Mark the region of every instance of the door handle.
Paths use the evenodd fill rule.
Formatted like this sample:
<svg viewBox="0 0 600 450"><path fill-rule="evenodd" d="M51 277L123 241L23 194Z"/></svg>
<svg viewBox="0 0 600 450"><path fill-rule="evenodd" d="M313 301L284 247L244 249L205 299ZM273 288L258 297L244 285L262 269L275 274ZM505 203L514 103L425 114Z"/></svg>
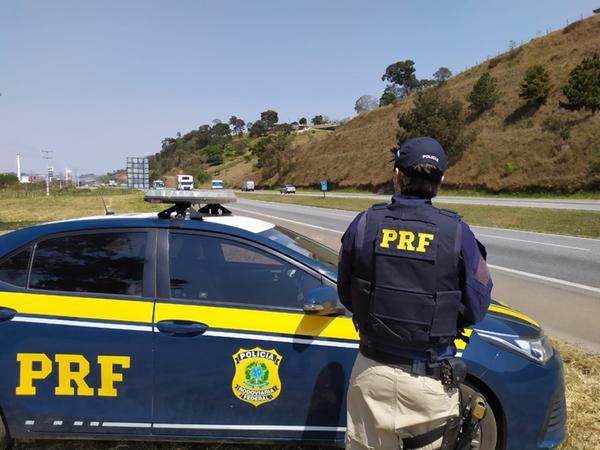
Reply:
<svg viewBox="0 0 600 450"><path fill-rule="evenodd" d="M194 337L203 334L208 329L208 325L202 323L183 320L161 320L156 325L160 332L173 337Z"/></svg>
<svg viewBox="0 0 600 450"><path fill-rule="evenodd" d="M4 307L0 307L0 322L11 320L17 313L17 311L13 309Z"/></svg>

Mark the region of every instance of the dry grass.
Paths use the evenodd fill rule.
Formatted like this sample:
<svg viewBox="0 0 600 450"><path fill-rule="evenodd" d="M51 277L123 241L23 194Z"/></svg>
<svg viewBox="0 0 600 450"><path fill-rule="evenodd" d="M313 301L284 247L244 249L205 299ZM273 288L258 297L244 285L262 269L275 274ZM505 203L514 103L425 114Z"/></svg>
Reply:
<svg viewBox="0 0 600 450"><path fill-rule="evenodd" d="M600 411L596 403L600 398L600 355L584 352L570 345L556 340L552 342L560 352L564 363L567 408L568 412L567 429L567 438L559 448L563 450L585 450L600 449Z"/></svg>

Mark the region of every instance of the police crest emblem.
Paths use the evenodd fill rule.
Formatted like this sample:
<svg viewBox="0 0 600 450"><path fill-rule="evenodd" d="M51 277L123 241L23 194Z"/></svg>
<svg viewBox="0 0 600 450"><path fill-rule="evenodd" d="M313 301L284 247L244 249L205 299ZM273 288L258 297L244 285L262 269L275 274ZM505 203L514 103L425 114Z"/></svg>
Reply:
<svg viewBox="0 0 600 450"><path fill-rule="evenodd" d="M250 350L241 349L231 357L234 359L235 372L232 381L232 391L236 397L257 407L262 404L275 400L279 395L281 391L281 383L278 372L282 358L275 349L269 350L264 350L259 347Z"/></svg>

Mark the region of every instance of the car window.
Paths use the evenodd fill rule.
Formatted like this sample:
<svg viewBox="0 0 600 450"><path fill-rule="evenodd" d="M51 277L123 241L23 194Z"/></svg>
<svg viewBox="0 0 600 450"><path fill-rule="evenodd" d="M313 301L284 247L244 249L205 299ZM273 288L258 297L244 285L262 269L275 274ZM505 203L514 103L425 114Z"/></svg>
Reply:
<svg viewBox="0 0 600 450"><path fill-rule="evenodd" d="M117 232L66 236L49 239L38 243L35 248L29 284L29 288L57 291L78 292L142 296L143 270L145 257L146 233L140 232Z"/></svg>
<svg viewBox="0 0 600 450"><path fill-rule="evenodd" d="M235 241L216 237L177 233L171 233L169 239L169 256L171 297L177 299L217 302L300 309L309 291L322 285L319 278L282 259L252 246Z"/></svg>
<svg viewBox="0 0 600 450"><path fill-rule="evenodd" d="M31 247L29 247L16 254L0 262L0 281L6 282L16 286L23 287L26 285L27 273L31 251Z"/></svg>

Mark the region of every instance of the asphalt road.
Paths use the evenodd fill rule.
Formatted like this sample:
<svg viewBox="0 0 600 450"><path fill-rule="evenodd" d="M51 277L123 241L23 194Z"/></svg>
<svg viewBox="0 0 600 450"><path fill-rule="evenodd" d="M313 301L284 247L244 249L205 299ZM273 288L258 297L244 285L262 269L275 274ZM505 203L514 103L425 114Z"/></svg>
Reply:
<svg viewBox="0 0 600 450"><path fill-rule="evenodd" d="M494 280L493 297L508 304L527 314L542 324L548 333L596 352L600 352L600 327L597 322L600 315L600 240L482 227L472 227L476 236L488 249L488 260ZM231 207L235 214L254 216L296 230L312 237L335 249L339 248L339 238L357 213L337 210L241 199Z"/></svg>
<svg viewBox="0 0 600 450"><path fill-rule="evenodd" d="M443 196L435 197L434 202L454 204L488 205L495 206L524 207L559 209L595 211L600 211L600 200L565 200L512 198L480 197ZM377 200L384 202L389 201L390 195L362 194L328 192L326 196L336 198L361 198ZM322 197L322 193L314 192L304 192L300 191L295 195L312 196ZM260 190L253 193L258 194L279 194L279 191L271 190Z"/></svg>

